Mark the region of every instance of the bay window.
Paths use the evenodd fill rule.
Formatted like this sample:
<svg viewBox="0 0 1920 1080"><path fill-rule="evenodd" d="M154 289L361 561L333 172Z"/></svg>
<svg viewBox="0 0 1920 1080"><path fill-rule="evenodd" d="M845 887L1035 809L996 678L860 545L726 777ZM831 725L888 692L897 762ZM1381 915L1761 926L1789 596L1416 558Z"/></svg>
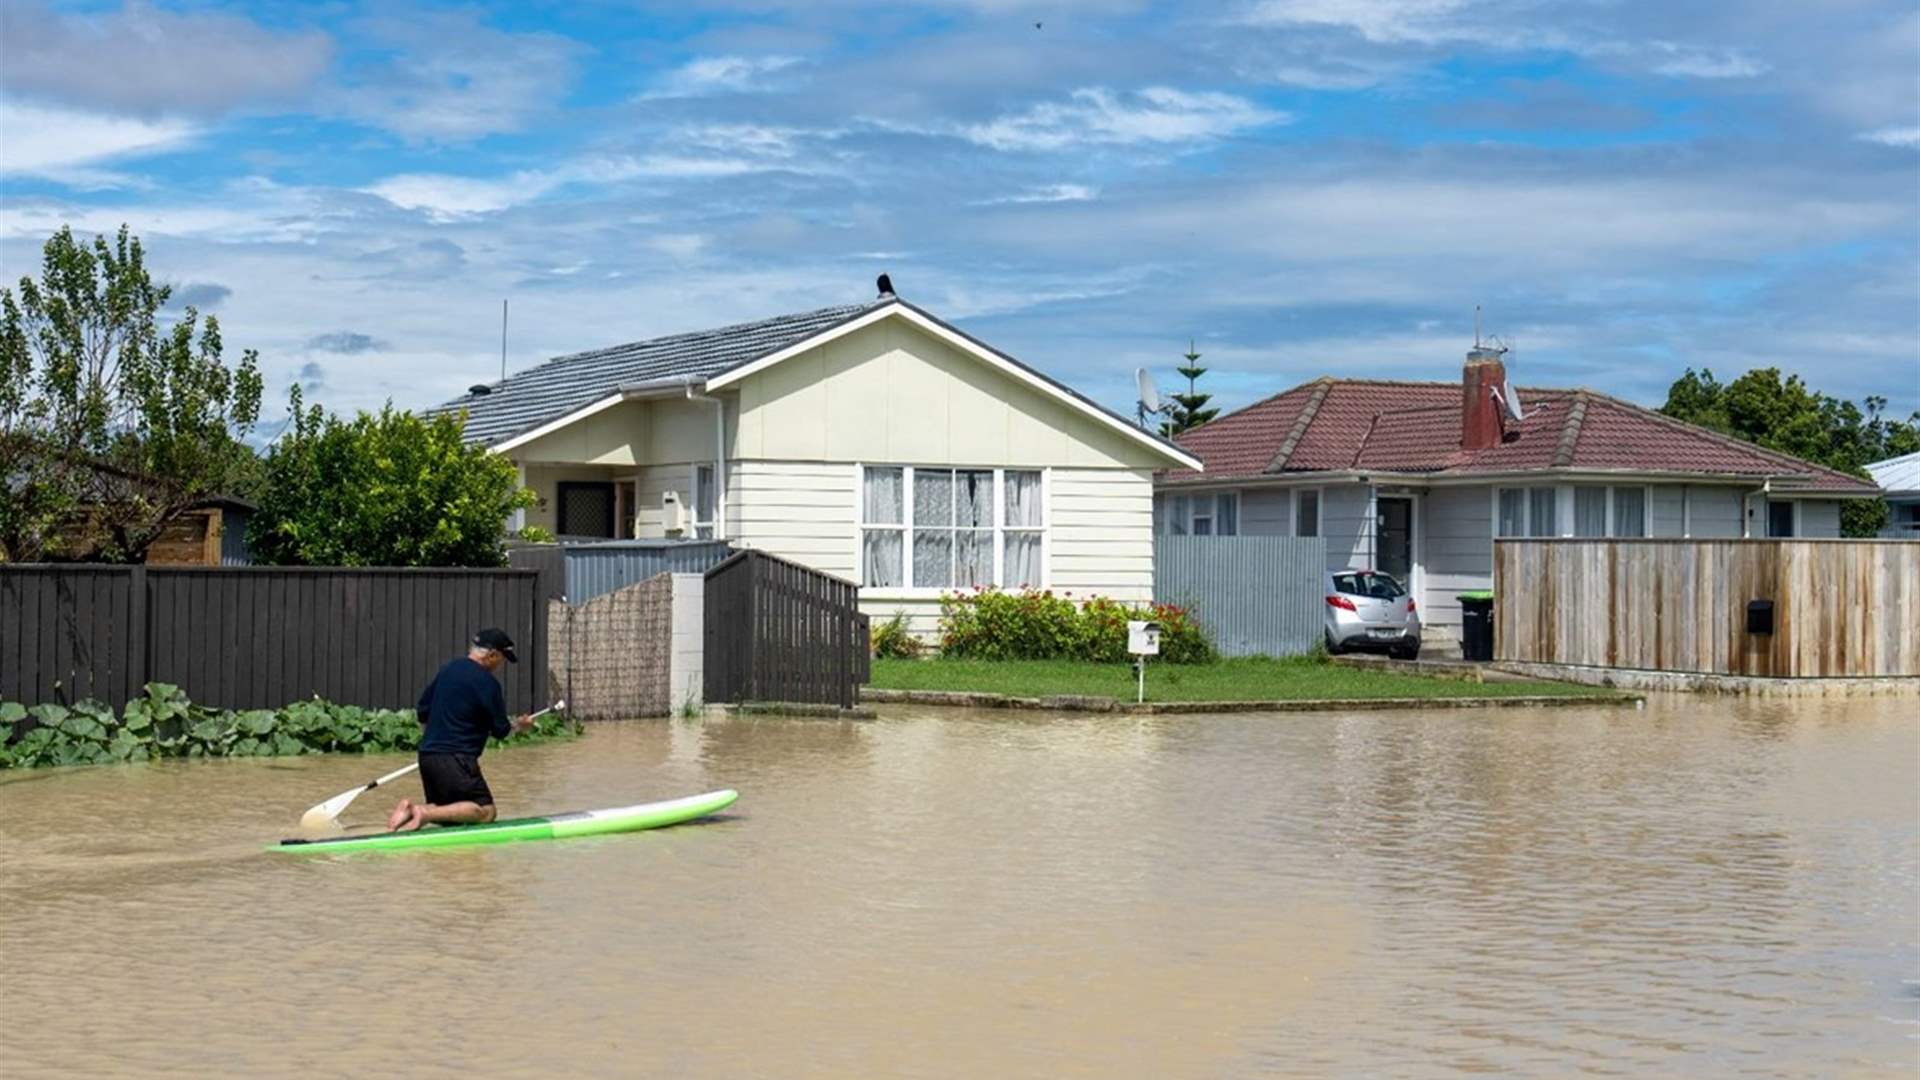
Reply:
<svg viewBox="0 0 1920 1080"><path fill-rule="evenodd" d="M975 587L1038 588L1044 585L1045 516L1042 473L1037 470L935 468L909 466L873 466L861 470L861 584L874 588L967 589Z"/></svg>

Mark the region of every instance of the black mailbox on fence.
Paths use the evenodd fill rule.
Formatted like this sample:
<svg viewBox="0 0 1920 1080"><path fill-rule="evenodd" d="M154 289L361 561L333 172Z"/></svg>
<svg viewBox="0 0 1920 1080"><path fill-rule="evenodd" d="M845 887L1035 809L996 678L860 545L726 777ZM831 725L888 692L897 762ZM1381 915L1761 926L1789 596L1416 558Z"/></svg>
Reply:
<svg viewBox="0 0 1920 1080"><path fill-rule="evenodd" d="M1772 600L1757 599L1748 601L1746 615L1746 630L1747 634L1770 635L1774 633L1774 605Z"/></svg>

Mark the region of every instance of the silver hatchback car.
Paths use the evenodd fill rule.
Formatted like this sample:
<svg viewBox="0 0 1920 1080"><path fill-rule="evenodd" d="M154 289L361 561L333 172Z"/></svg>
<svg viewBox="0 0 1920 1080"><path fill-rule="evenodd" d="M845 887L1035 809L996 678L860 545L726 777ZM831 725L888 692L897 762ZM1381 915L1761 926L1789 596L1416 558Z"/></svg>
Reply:
<svg viewBox="0 0 1920 1080"><path fill-rule="evenodd" d="M1359 649L1383 650L1400 659L1417 659L1421 645L1421 624L1414 600L1398 580L1389 574L1369 570L1329 571L1326 576L1325 632L1327 651L1334 654Z"/></svg>

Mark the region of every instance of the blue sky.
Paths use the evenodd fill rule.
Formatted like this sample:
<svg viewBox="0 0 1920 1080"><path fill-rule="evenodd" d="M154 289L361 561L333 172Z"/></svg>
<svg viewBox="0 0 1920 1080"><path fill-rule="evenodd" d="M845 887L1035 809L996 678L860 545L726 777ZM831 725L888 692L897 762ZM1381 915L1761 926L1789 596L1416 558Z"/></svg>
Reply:
<svg viewBox="0 0 1920 1080"><path fill-rule="evenodd" d="M1317 375L1456 379L1478 304L1524 384L1589 386L1655 405L1686 365L1732 374L1775 364L1838 396L1886 395L1899 415L1920 408L1920 11L1910 3L1774 0L1719 4L1590 0L1255 0L1213 5L1061 0L867 4L849 0L634 3L5 3L0 5L0 277L31 273L49 231L131 226L180 293L221 318L229 349L258 348L276 400L297 380L334 408L429 404L498 372L500 300L511 298L513 368L559 353L869 297L882 269L906 296L1115 407L1130 412L1133 368L1152 367L1163 385L1192 337L1219 402L1235 407Z"/></svg>

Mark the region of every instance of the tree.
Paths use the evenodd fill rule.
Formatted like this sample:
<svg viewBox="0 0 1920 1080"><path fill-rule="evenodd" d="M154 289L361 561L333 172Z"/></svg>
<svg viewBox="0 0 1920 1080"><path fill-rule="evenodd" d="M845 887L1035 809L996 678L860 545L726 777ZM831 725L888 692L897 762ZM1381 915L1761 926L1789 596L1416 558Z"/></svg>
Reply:
<svg viewBox="0 0 1920 1080"><path fill-rule="evenodd" d="M1189 350L1184 356L1186 364L1175 369L1188 380L1187 392L1170 395L1172 403L1167 420L1162 424L1162 435L1172 437L1204 424L1218 415L1219 410L1204 408L1212 395L1199 392L1196 385L1198 378L1206 373L1207 369L1197 365L1201 356L1190 341Z"/></svg>
<svg viewBox="0 0 1920 1080"><path fill-rule="evenodd" d="M533 494L521 488L511 461L463 441L464 415L439 414L426 419L386 406L377 414L362 412L349 421L327 414L317 405L305 406L297 385L291 390L291 425L267 456L263 489L248 527L249 545L258 561L282 565L388 566L497 566L503 564L506 520L513 511L534 505Z"/></svg>
<svg viewBox="0 0 1920 1080"><path fill-rule="evenodd" d="M1869 395L1859 406L1812 390L1796 375L1783 379L1778 368L1754 369L1723 385L1706 368L1697 373L1689 368L1670 388L1664 414L1863 478L1868 463L1920 450L1920 411L1903 420L1884 417L1887 398ZM1884 525L1888 512L1884 500L1848 500L1842 504L1842 532L1848 537L1871 537Z"/></svg>
<svg viewBox="0 0 1920 1080"><path fill-rule="evenodd" d="M63 227L45 243L40 281L23 277L15 290L0 290L0 494L0 560L79 559L138 562L167 524L208 496L225 493L235 478L246 474L253 454L243 440L257 418L261 387L256 353L248 349L235 369L224 365L218 320L189 308L168 327L160 319L172 289L151 280L140 241L123 225L113 243L98 235L87 245Z"/></svg>

